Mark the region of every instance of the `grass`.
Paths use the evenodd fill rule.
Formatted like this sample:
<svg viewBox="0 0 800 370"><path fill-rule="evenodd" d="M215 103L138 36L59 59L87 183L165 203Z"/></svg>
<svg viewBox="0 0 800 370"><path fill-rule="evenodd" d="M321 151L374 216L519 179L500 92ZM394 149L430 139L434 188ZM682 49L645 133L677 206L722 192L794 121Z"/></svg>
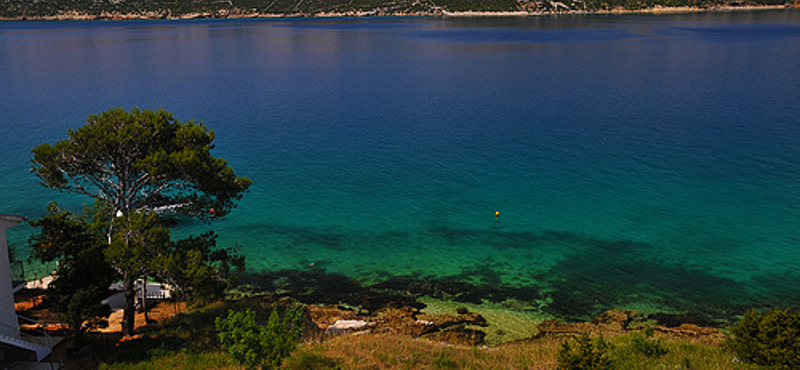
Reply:
<svg viewBox="0 0 800 370"><path fill-rule="evenodd" d="M456 369L527 369L536 370L555 369L558 364L557 354L565 338L548 338L513 342L494 347L475 347L455 346L428 340L388 334L342 335L322 342L304 342L284 363L283 370L333 370ZM141 338L120 344L100 359L100 369L130 370L147 369L240 369L238 365L233 365L218 343L214 329L214 317L225 315L228 308L255 307L252 303L238 302L214 305L175 317L163 326L144 332ZM713 337L679 338L661 333L646 338L640 333L628 333L621 335L606 337L613 369L753 370L765 368L736 361L731 353L721 347L722 339ZM653 345L664 350L653 351Z"/></svg>
<svg viewBox="0 0 800 370"><path fill-rule="evenodd" d="M545 339L512 343L493 348L483 347L459 347L418 339L389 335L342 336L322 343L305 343L284 363L283 370L304 370L368 369L372 370L417 369L517 369L546 370L555 369L557 365L556 353L560 347L561 339ZM718 347L688 339L667 339L663 342L669 353L656 358L638 352L631 344L631 334L608 339L613 346L610 353L614 369L749 370L766 369L760 366L734 362L733 356ZM227 355L220 351L197 353L189 351L176 351L149 357L144 361L122 362L101 365L100 369L136 370L145 369L241 369L228 361Z"/></svg>
<svg viewBox="0 0 800 370"><path fill-rule="evenodd" d="M117 343L113 348L101 351L97 357L100 362L99 369L157 369L161 368L178 369L226 369L229 363L227 354L223 353L218 341L214 321L216 317L224 316L229 308L240 309L256 307L263 314L265 308L252 302L244 301L221 302L175 316L162 325L145 328L136 339ZM231 369L239 368L231 365Z"/></svg>
<svg viewBox="0 0 800 370"><path fill-rule="evenodd" d="M286 369L297 369L291 365L299 359L310 356L322 357L332 359L343 369L550 369L555 368L556 362L555 352L549 349L557 347L559 342L548 340L526 343L510 344L495 348L454 346L427 340L393 335L362 335L340 337L321 343L306 343L286 361Z"/></svg>
<svg viewBox="0 0 800 370"><path fill-rule="evenodd" d="M146 360L142 361L138 361L115 363L110 364L106 363L101 364L99 369L108 370L112 369L137 370L195 369L201 370L206 369L240 369L239 365L234 365L229 361L227 356L221 352L193 353L189 351L167 352L160 356L150 357Z"/></svg>
<svg viewBox="0 0 800 370"><path fill-rule="evenodd" d="M322 343L305 343L287 361L285 369L300 369L300 367L291 367L292 363L305 357L312 356L331 359L342 369L373 369L378 370L411 369L555 369L557 365L557 353L564 338L553 338L514 342L495 347L460 347L419 339L389 335L342 336ZM637 337L641 339L641 334L629 333L623 335L607 338L611 348L609 353L614 369L659 369L726 370L765 369L758 366L736 362L733 355L721 348L719 339L697 338L678 338L657 334L655 338L660 338L666 353L659 356L649 355L642 351L641 345L636 345Z"/></svg>
<svg viewBox="0 0 800 370"><path fill-rule="evenodd" d="M735 356L721 347L721 340L717 338L702 337L698 338L676 338L671 336L655 334L654 340L660 339L663 347L666 351L664 355L656 356L647 354L637 342L637 338L642 338L640 334L634 333L625 335L612 339L613 347L610 353L615 369L659 369L726 370L748 369L752 370L765 368L750 364L744 364L735 360Z"/></svg>

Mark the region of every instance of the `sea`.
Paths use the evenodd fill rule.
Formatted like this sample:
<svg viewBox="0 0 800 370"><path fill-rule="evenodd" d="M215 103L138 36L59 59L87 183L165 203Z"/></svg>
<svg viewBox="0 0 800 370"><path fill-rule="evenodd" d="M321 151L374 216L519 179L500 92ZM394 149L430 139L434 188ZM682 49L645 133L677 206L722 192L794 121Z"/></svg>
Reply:
<svg viewBox="0 0 800 370"><path fill-rule="evenodd" d="M254 180L232 214L212 222L184 220L171 232L175 238L214 229L220 246L237 248L252 274L301 273L320 281L332 277L367 286L386 283L423 287L419 298L433 308L465 305L518 329L520 337L542 319L587 320L610 308L669 313L691 313L718 320L735 317L750 308L800 307L800 10L782 10L661 15L564 15L529 17L434 17L20 22L0 21L0 213L41 218L49 201L79 211L89 198L45 189L30 171L33 146L56 142L85 123L88 116L112 108L167 109L179 120L202 122L216 133L214 156L226 158L237 174ZM32 227L24 224L7 231L17 256L25 256ZM507 327L493 335L510 335Z"/></svg>

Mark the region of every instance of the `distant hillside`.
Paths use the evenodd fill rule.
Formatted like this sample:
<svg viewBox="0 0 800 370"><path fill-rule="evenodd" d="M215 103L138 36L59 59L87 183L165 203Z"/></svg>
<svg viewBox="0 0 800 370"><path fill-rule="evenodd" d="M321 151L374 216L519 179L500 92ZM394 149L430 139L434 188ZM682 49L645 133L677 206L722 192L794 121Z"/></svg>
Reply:
<svg viewBox="0 0 800 370"><path fill-rule="evenodd" d="M217 18L280 15L349 15L358 16L381 15L432 15L454 12L474 11L479 12L513 12L546 13L585 11L632 10L666 7L712 8L720 6L748 6L783 5L787 0L195 0L191 1L181 0L0 0L0 18L13 19L112 19L135 18L194 18L213 17Z"/></svg>

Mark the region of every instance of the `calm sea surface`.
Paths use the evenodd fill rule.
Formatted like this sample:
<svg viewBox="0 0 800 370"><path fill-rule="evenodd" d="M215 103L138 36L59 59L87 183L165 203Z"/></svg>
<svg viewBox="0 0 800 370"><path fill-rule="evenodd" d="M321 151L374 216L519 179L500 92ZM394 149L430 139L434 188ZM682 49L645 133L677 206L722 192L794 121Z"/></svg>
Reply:
<svg viewBox="0 0 800 370"><path fill-rule="evenodd" d="M49 200L77 208L85 199L41 188L29 170L32 146L66 137L67 129L80 127L89 115L114 107L166 108L181 120L200 119L217 133L215 154L227 158L237 173L255 180L252 189L228 218L210 225L186 222L173 232L178 236L215 228L223 245L239 244L252 271L309 270L340 273L369 284L397 276L455 281L527 292L507 297L534 314L583 319L612 307L721 314L752 306L800 306L800 11L780 11L666 16L581 16L473 19L346 19L78 22L1 22L0 32L0 212L39 218ZM9 230L10 241L21 249L32 230L25 225Z"/></svg>

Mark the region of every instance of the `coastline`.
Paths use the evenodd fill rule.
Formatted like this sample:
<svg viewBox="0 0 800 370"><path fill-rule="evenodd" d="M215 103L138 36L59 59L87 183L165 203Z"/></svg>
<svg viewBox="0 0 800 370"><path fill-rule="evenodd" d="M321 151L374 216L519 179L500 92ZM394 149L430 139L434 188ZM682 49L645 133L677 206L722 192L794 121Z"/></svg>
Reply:
<svg viewBox="0 0 800 370"><path fill-rule="evenodd" d="M699 7L690 7L686 6L670 7L659 6L634 10L619 8L604 10L577 10L560 12L542 11L503 11L499 12L485 11L447 11L441 9L409 13L384 13L378 10L368 11L349 12L293 13L289 14L271 13L246 13L230 12L224 9L213 12L198 12L175 15L163 12L125 13L105 12L98 14L88 14L75 11L67 11L53 16L36 16L0 17L0 21L81 21L104 20L114 21L119 20L159 20L226 19L328 18L359 18L382 17L431 17L454 18L505 17L528 17L570 15L625 15L640 14L657 15L722 12L733 12L800 9L800 4L788 5L758 5Z"/></svg>
<svg viewBox="0 0 800 370"><path fill-rule="evenodd" d="M752 11L771 10L788 10L796 7L785 5L760 5L758 6L720 6L707 8L682 6L670 7L658 6L635 10L631 10L620 8L605 10L595 10L559 12L527 12L523 11L509 12L484 12L476 11L454 12L443 11L442 16L449 17L513 17L536 16L565 15L579 14L596 15L648 14L678 14L695 13L718 12Z"/></svg>
<svg viewBox="0 0 800 370"><path fill-rule="evenodd" d="M789 10L796 7L784 5L760 5L756 6L719 6L706 8L704 7L695 7L681 6L671 7L657 6L649 8L634 10L619 8L606 10L602 10L558 12L504 12L497 13L489 12L450 12L446 13L447 16L460 17L501 16L520 16L516 13L525 13L524 16L538 16L559 15L582 14L616 15L625 14L675 14L698 13L725 12L750 11L775 10Z"/></svg>

